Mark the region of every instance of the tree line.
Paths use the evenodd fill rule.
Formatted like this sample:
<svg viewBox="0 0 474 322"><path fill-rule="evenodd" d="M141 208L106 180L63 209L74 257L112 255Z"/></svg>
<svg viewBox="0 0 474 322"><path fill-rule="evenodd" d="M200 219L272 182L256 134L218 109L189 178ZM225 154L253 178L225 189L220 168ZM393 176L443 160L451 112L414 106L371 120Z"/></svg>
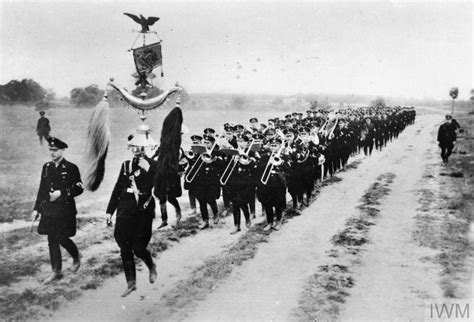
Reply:
<svg viewBox="0 0 474 322"><path fill-rule="evenodd" d="M0 85L0 105L13 105L17 104L30 105L35 105L37 110L45 110L54 106L55 94L53 90L43 88L40 84L32 79L24 79L22 80L12 80L4 85ZM105 91L94 84L84 87L79 87L75 88L70 91L69 100L70 104L75 107L93 107L103 99ZM232 97L230 104L233 108L242 109L249 103L246 97L241 95L237 95ZM122 106L120 96L116 90L112 89L107 92L107 98L111 106ZM309 103L311 109L326 107L324 101L311 97L304 97L305 101ZM164 91L154 86L146 87L147 98L151 98L159 95ZM472 106L474 103L474 89L470 89L470 101L458 101L456 105L461 108ZM452 87L448 93L451 98L452 108L454 111L454 102L459 95L459 91L457 87ZM382 97L378 97L370 103L376 106L381 106L385 105L385 101ZM131 91L132 95L138 96L142 91L142 87L138 86ZM183 103L189 99L189 95L184 91L181 95ZM273 105L278 105L284 101L281 99L274 99ZM418 106L420 102L413 102ZM438 101L435 105L440 105Z"/></svg>
<svg viewBox="0 0 474 322"><path fill-rule="evenodd" d="M52 107L55 99L55 95L54 91L46 89L37 82L31 79L24 79L20 81L14 79L4 85L0 85L0 105L34 105L39 110L45 110ZM104 98L105 90L101 89L96 84L92 84L86 87L79 87L75 88L70 91L69 100L72 106L84 108L92 107L98 104ZM120 106L120 96L116 90L110 89L107 94L109 103L113 106ZM151 98L160 95L163 91L155 86L151 86L146 89L147 98ZM130 94L137 96L143 91L137 86Z"/></svg>

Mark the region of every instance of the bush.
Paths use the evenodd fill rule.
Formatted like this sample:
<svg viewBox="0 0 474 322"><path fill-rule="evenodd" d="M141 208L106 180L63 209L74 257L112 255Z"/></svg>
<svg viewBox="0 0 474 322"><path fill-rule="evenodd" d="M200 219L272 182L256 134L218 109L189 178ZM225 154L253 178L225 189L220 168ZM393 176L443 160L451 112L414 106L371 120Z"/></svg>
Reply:
<svg viewBox="0 0 474 322"><path fill-rule="evenodd" d="M75 88L71 91L70 96L70 100L72 104L78 107L89 107L97 105L102 99L104 94L104 90L99 89L97 85L93 84L85 88Z"/></svg>
<svg viewBox="0 0 474 322"><path fill-rule="evenodd" d="M371 107L380 108L385 108L386 106L385 100L381 97L377 97L374 101L371 102Z"/></svg>

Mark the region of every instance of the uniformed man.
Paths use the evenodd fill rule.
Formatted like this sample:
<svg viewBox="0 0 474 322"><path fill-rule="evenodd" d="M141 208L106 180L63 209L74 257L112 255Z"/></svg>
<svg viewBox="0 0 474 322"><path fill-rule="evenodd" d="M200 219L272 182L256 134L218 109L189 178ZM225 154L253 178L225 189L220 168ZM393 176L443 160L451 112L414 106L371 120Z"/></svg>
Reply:
<svg viewBox="0 0 474 322"><path fill-rule="evenodd" d="M235 230L230 233L234 234L241 231L240 225L241 217L240 215L242 210L244 215L247 228L250 228L251 222L249 208L250 204L255 202L255 179L254 181L256 164L255 153L249 150L248 144L249 138L245 136L241 136L237 139L239 146L240 154L234 155L231 162L235 162L234 170L230 176L227 183L230 199L231 198Z"/></svg>
<svg viewBox="0 0 474 322"><path fill-rule="evenodd" d="M267 224L264 228L265 231L272 229L278 230L281 225L282 213L285 207L286 189L286 177L288 170L288 162L281 155L281 146L282 142L280 138L274 138L269 143L272 154L264 154L257 165L257 172L256 179L258 180L257 185L257 196L265 211L267 218Z"/></svg>
<svg viewBox="0 0 474 322"><path fill-rule="evenodd" d="M154 184L155 169L156 163L144 153L144 148L138 137L129 136L129 146L132 148L133 158L122 163L119 174L108 204L106 212L108 217L107 221L110 226L113 213L117 212L114 236L120 250L127 286L126 290L120 296L125 297L136 289L136 272L134 255L142 259L149 269L149 279L150 283L154 283L157 277L156 266L147 247L152 235L152 223L155 216L155 202L151 192Z"/></svg>
<svg viewBox="0 0 474 322"><path fill-rule="evenodd" d="M79 268L81 263L80 258L81 257L77 247L70 237L74 236L76 232L76 216L77 212L74 198L83 192L83 188L79 170L76 165L68 161L63 157L64 151L68 146L65 142L53 137L48 137L47 140L52 161L44 164L42 171L40 184L32 216L34 221L39 215L41 216L38 228L39 234L48 236L48 242L51 264L53 273L48 278L44 280L43 284L48 284L62 277L62 261L60 245L66 249L73 259L73 263L71 270L75 273Z"/></svg>
<svg viewBox="0 0 474 322"><path fill-rule="evenodd" d="M445 121L439 128L438 133L437 140L441 149L441 156L444 164L448 163L449 156L451 155L457 137L456 134L456 125L452 123L452 115L445 115Z"/></svg>
<svg viewBox="0 0 474 322"><path fill-rule="evenodd" d="M40 117L38 120L36 130L38 137L39 135L39 139L41 146L43 143L43 138L47 139L51 130L49 119L44 116L45 112L40 110L39 115L40 113Z"/></svg>
<svg viewBox="0 0 474 322"><path fill-rule="evenodd" d="M205 135L203 138L203 142L208 150L209 156L201 156L202 160L196 162L203 162L201 168L195 177L191 184L193 185L196 197L199 203L202 221L198 229L205 229L209 227L209 216L207 206L209 204L213 213L214 224L218 224L219 220L218 210L216 201L220 196L220 183L219 179L222 170L223 162L222 154L215 148L215 137Z"/></svg>
<svg viewBox="0 0 474 322"><path fill-rule="evenodd" d="M197 214L196 205L196 199L192 184L186 181L184 181L183 188L188 191L188 196L190 204L190 210L188 214L189 215L193 215ZM198 158L200 156L193 154L192 158L191 156L190 158L190 154L185 154L185 155L188 160L188 165L184 173L185 176L189 170L190 169L191 169L194 163ZM202 136L197 135L193 135L192 134L191 139L193 145L201 145L202 143Z"/></svg>
<svg viewBox="0 0 474 322"><path fill-rule="evenodd" d="M373 125L370 117L365 117L364 122L364 124L362 125L360 138L363 149L365 156L369 155L370 156L373 150L374 145L375 131L374 125Z"/></svg>
<svg viewBox="0 0 474 322"><path fill-rule="evenodd" d="M258 119L254 117L251 117L249 121L249 130L252 134L257 133L260 131L260 126L258 122Z"/></svg>

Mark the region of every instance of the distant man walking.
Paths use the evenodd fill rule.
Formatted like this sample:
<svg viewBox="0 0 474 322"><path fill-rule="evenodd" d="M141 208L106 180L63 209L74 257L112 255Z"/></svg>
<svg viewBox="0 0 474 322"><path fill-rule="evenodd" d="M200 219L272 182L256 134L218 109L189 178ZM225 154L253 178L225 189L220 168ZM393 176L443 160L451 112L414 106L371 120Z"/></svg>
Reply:
<svg viewBox="0 0 474 322"><path fill-rule="evenodd" d="M452 152L456 139L456 131L457 127L452 121L452 115L445 115L445 122L439 127L437 140L441 149L441 155L444 164L448 164L448 159Z"/></svg>
<svg viewBox="0 0 474 322"><path fill-rule="evenodd" d="M77 212L74 198L83 192L83 188L78 167L74 164L66 160L63 156L64 151L68 146L65 142L53 137L48 137L49 150L51 155L52 161L44 164L42 171L40 184L32 216L32 221L36 220L41 215L38 227L39 234L48 236L48 242L51 264L53 273L42 284L48 284L62 277L62 262L60 246L64 247L73 258L73 264L71 270L74 272L78 270L80 266L80 255L77 247L70 237L74 236L76 232L76 216Z"/></svg>
<svg viewBox="0 0 474 322"><path fill-rule="evenodd" d="M46 140L49 136L49 134L51 130L49 122L49 119L44 116L45 112L40 110L39 115L40 113L40 117L38 120L36 130L38 137L39 135L39 139L41 146L43 143L43 136Z"/></svg>

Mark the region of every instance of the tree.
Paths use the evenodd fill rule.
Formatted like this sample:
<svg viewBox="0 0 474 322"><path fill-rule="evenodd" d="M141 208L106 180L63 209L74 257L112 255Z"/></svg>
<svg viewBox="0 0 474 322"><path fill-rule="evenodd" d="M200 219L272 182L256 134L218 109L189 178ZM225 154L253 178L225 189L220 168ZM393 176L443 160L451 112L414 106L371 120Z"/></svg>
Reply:
<svg viewBox="0 0 474 322"><path fill-rule="evenodd" d="M78 107L89 107L97 105L103 97L105 91L100 89L97 85L93 84L83 88L74 88L70 93L70 100L72 104Z"/></svg>
<svg viewBox="0 0 474 322"><path fill-rule="evenodd" d="M27 104L33 104L45 99L48 93L40 84L35 81L31 79L24 79L20 81L16 80L12 80L8 83L4 85L0 86L0 104L16 104L20 103Z"/></svg>
<svg viewBox="0 0 474 322"><path fill-rule="evenodd" d="M474 104L474 89L471 89L470 94L470 98L471 102L473 102Z"/></svg>
<svg viewBox="0 0 474 322"><path fill-rule="evenodd" d="M385 108L386 106L385 100L381 97L377 97L374 101L371 102L371 106L377 108Z"/></svg>
<svg viewBox="0 0 474 322"><path fill-rule="evenodd" d="M317 100L313 100L311 101L310 102L310 110L317 110L317 109L319 105L318 106L318 102Z"/></svg>
<svg viewBox="0 0 474 322"><path fill-rule="evenodd" d="M449 95L452 99L452 109L451 113L453 116L454 112L454 105L455 99L457 99L459 93L459 89L456 87L450 88Z"/></svg>

